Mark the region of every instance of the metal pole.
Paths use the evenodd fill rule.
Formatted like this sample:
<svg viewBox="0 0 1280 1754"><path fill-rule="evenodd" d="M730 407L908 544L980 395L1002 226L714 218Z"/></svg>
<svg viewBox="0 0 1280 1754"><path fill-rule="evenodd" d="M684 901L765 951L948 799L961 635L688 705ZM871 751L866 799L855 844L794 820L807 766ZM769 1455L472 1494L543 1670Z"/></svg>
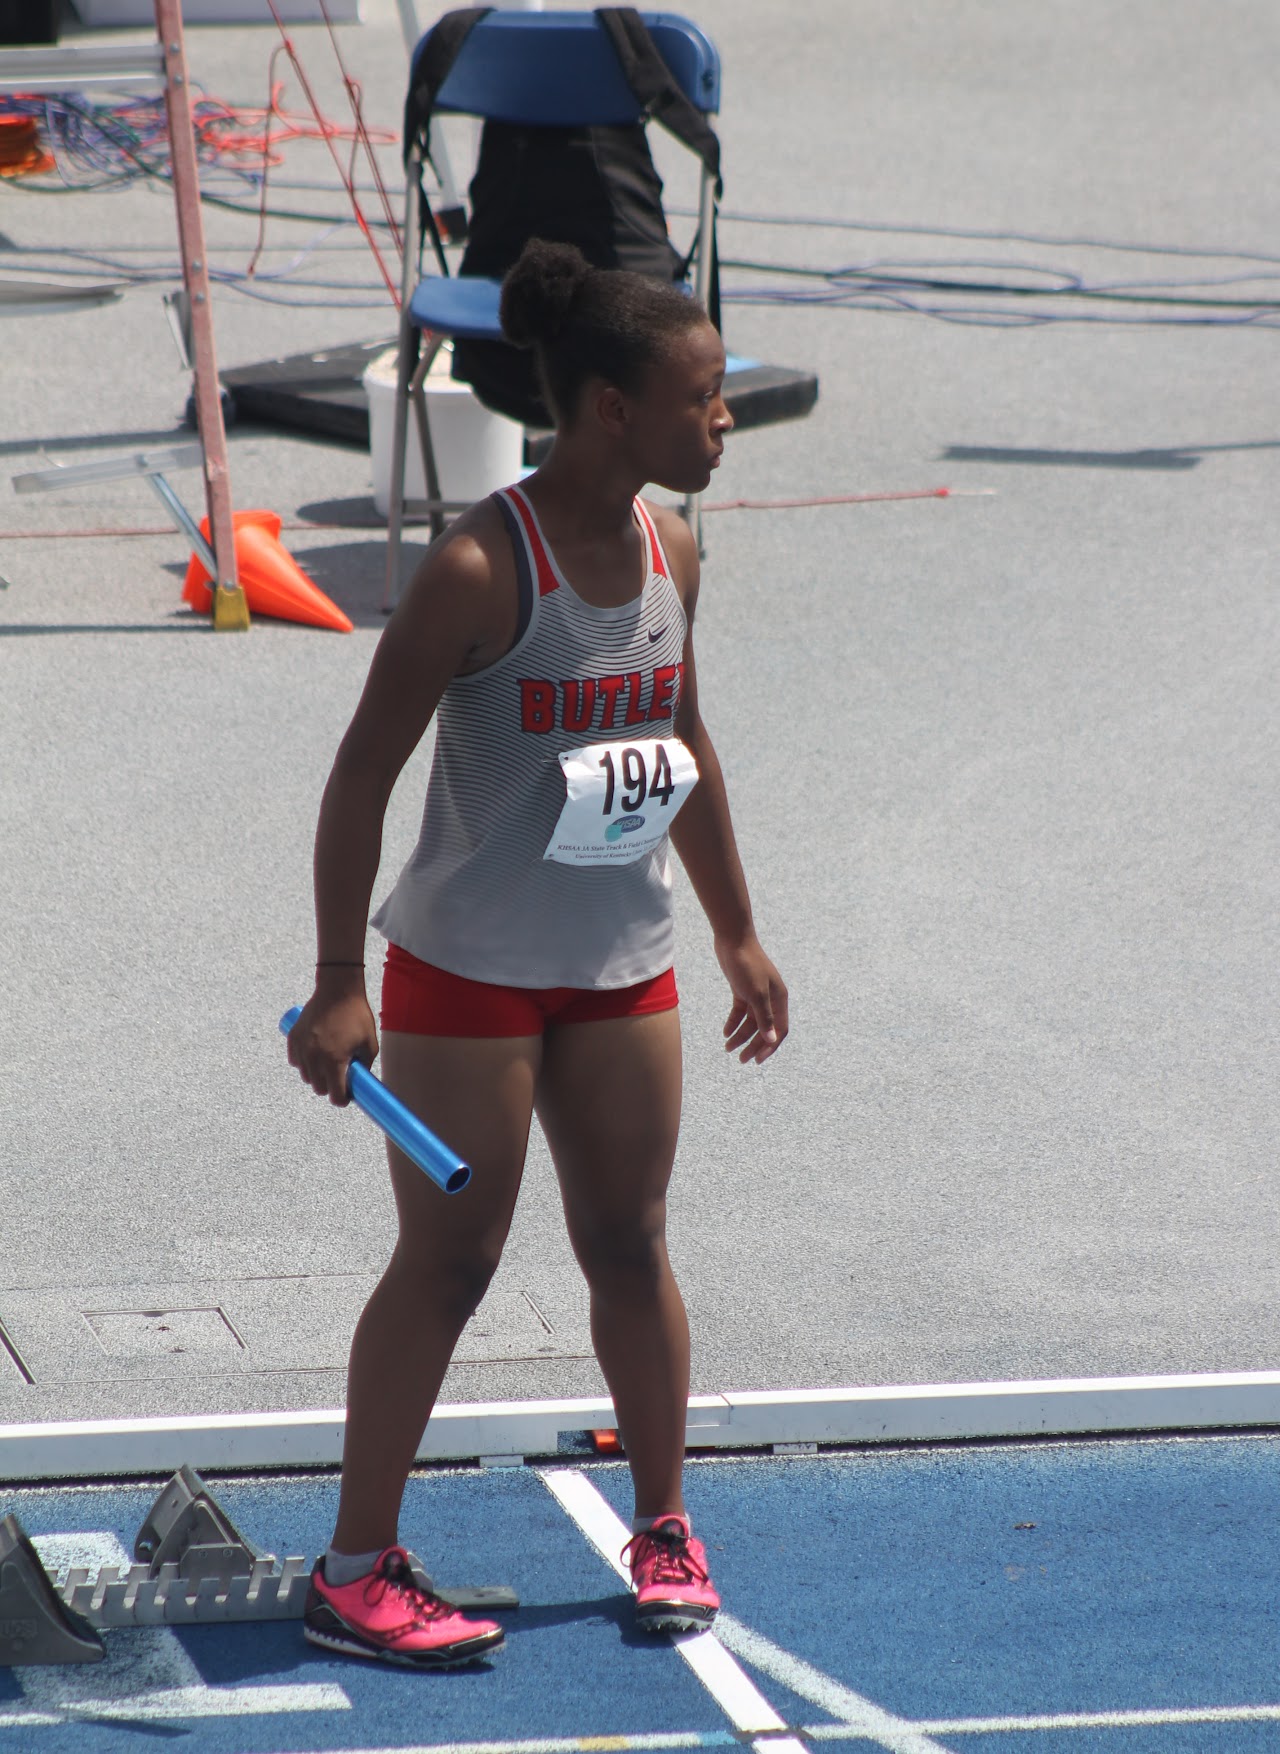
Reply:
<svg viewBox="0 0 1280 1754"><path fill-rule="evenodd" d="M216 558L200 530L162 473L155 471L145 477L180 529L185 533L192 544L193 550L211 578L216 577L217 567Z"/></svg>
<svg viewBox="0 0 1280 1754"><path fill-rule="evenodd" d="M399 16L407 53L411 58L422 33L418 20L414 0L397 0Z"/></svg>
<svg viewBox="0 0 1280 1754"><path fill-rule="evenodd" d="M411 380L419 358L420 334L410 315L410 304L420 264L420 202L424 197L421 190L421 150L416 141L411 149L406 167L406 198L402 266L402 294L400 308L388 526L387 559L382 612L389 615L400 599L399 564L404 510L404 484Z"/></svg>
<svg viewBox="0 0 1280 1754"><path fill-rule="evenodd" d="M206 500L216 568L213 581L213 627L218 631L249 628L248 604L237 577L227 447L222 417L199 189L198 169L192 120L180 0L155 0L155 12L164 63L172 171L185 286L190 302L195 400L204 465Z"/></svg>
<svg viewBox="0 0 1280 1754"><path fill-rule="evenodd" d="M704 166L701 179L696 264L695 294L703 306L707 309L711 283L713 225L715 216L715 193L714 180ZM690 494L685 499L684 516L694 536L700 557L705 557L700 495Z"/></svg>

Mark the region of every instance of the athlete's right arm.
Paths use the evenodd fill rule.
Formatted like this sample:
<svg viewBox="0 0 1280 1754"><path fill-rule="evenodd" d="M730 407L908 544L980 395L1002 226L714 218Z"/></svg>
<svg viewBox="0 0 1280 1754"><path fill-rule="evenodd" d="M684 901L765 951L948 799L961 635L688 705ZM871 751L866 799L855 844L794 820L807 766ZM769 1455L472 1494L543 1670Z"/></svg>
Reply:
<svg viewBox="0 0 1280 1754"><path fill-rule="evenodd" d="M392 616L377 647L359 704L338 750L321 802L314 854L317 962L315 991L288 1037L288 1058L315 1091L340 1107L349 1101L346 1067L355 1057L370 1065L378 1052L377 1026L365 992L363 963L370 899L380 860L383 820L396 779L423 735L451 678L484 657L501 637L501 604L497 601L491 543L456 527L431 548Z"/></svg>

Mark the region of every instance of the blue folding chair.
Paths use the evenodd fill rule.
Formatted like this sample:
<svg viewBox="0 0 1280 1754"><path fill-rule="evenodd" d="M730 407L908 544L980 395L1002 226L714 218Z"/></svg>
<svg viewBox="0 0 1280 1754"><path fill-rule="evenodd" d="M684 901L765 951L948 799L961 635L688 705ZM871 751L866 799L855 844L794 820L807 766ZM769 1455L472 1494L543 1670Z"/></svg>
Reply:
<svg viewBox="0 0 1280 1754"><path fill-rule="evenodd" d="M627 83L612 44L593 12L535 12L494 10L473 27L437 95L434 113L460 114L525 126L583 127L635 125L645 114ZM441 499L424 390L425 375L446 339L503 340L498 314L501 281L474 276L422 275L422 166L428 142L420 136L407 142L405 244L389 509L386 609L398 599L400 546L405 512L428 513L434 534L443 529L443 514L464 508ZM641 15L679 87L704 116L717 113L721 64L713 43L690 21L673 14ZM716 191L712 174L702 166L694 294L706 305L710 284ZM429 498L409 503L403 498L409 407L413 406ZM697 496L690 496L685 511L697 536L700 532ZM430 32L413 52L415 74Z"/></svg>

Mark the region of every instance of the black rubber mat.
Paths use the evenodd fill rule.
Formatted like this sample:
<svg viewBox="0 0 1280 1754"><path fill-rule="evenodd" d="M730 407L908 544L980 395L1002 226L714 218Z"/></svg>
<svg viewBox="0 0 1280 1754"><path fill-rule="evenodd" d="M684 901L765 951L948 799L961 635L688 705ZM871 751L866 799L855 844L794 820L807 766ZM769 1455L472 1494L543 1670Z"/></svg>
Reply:
<svg viewBox="0 0 1280 1754"><path fill-rule="evenodd" d="M369 443L368 405L361 377L371 362L396 342L383 339L270 360L221 372L221 381L233 399L235 416L367 447ZM753 364L729 373L724 397L739 431L807 416L819 395L817 375L780 366ZM552 435L531 430L526 433L526 461L537 462Z"/></svg>

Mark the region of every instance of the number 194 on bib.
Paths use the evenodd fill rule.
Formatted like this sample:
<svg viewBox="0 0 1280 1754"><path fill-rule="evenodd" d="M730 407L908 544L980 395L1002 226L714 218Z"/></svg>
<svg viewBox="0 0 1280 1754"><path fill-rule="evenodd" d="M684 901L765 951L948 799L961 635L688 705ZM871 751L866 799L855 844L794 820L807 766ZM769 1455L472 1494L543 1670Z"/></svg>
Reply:
<svg viewBox="0 0 1280 1754"><path fill-rule="evenodd" d="M632 863L656 847L697 782L698 774L693 754L677 737L597 744L559 753L566 784L566 801L543 858L579 865Z"/></svg>

